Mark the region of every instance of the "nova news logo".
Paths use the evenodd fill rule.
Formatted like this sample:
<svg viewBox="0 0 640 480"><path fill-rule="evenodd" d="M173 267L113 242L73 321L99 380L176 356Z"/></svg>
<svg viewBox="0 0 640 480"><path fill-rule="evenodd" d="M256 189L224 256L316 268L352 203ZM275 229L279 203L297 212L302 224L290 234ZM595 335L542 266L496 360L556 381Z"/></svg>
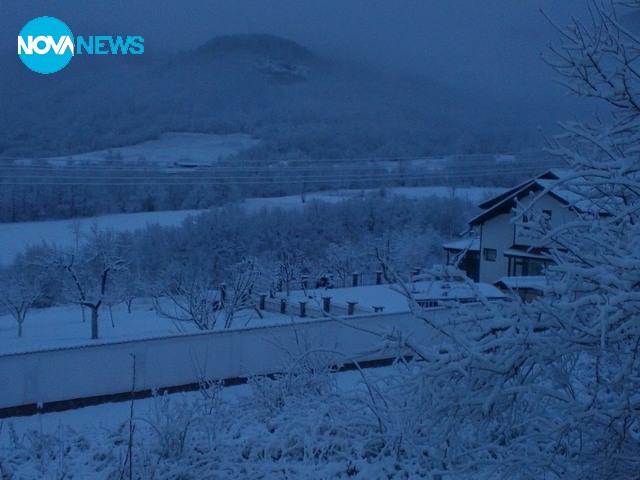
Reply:
<svg viewBox="0 0 640 480"><path fill-rule="evenodd" d="M144 54L144 39L140 36L84 36L78 36L74 41L74 36L68 26L57 18L44 16L36 18L28 22L21 30L18 37L18 54L23 63L32 71L43 74L55 73L65 67L75 55L90 54Z"/></svg>

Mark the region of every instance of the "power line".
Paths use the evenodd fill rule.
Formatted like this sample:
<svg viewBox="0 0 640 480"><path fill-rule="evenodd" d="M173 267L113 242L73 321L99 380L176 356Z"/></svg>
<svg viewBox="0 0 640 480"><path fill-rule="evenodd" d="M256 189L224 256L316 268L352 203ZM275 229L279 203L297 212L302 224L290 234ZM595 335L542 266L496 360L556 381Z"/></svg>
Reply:
<svg viewBox="0 0 640 480"><path fill-rule="evenodd" d="M534 152L499 152L477 153L447 153L426 156L422 155L409 155L368 157L328 157L306 158L247 158L228 156L220 160L211 158L212 163L229 161L248 162L268 162L272 164L282 162L341 162L370 161L374 162L383 161L409 161L413 160L430 161L444 161L452 159L487 157L512 157L545 156L544 152L532 151ZM73 161L78 162L139 162L139 159L126 160L115 158L83 158L83 156L96 155L91 152L78 154L78 159L72 155L53 157L26 157L0 156L0 160L22 161L63 162ZM184 158L173 161L155 160L144 158L144 162L160 164L169 164L173 162L186 162L200 163L188 158L188 153L184 153Z"/></svg>
<svg viewBox="0 0 640 480"><path fill-rule="evenodd" d="M87 177L61 176L45 177L31 176L17 177L12 180L0 179L0 185L8 186L153 186L208 185L212 186L233 184L240 185L264 185L319 184L329 182L338 183L353 182L357 183L370 182L382 180L411 182L420 181L446 181L472 177L477 178L485 178L503 174L515 174L523 172L521 168L512 169L485 169L480 172L459 172L441 173L425 172L419 175L396 172L361 174L330 174L309 176L296 174L296 172L281 172L282 175L269 178L261 178L257 176L221 176L165 177L117 177L91 176Z"/></svg>

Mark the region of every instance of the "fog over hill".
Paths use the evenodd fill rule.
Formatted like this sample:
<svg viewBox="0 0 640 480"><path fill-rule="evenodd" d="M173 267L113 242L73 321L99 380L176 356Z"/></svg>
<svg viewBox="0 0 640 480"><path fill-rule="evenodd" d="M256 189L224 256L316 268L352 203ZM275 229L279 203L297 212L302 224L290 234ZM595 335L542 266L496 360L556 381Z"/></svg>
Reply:
<svg viewBox="0 0 640 480"><path fill-rule="evenodd" d="M297 43L277 36L252 34L216 37L197 48L169 56L78 56L62 71L54 75L35 75L23 68L7 69L0 84L0 156L58 156L137 143L170 131L214 133L247 133L262 142L242 155L267 159L419 156L443 153L510 152L539 146L541 139L536 129L539 120L534 113L494 96L463 93L456 88L427 78L319 55Z"/></svg>

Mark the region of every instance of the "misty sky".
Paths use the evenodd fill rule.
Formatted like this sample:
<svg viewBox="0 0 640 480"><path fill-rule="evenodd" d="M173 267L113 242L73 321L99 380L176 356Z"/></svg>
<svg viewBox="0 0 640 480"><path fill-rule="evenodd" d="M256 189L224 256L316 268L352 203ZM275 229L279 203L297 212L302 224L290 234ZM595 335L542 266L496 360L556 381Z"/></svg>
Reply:
<svg viewBox="0 0 640 480"><path fill-rule="evenodd" d="M223 1L169 0L113 0L108 2L35 0L26 2L0 0L1 49L6 52L15 49L17 33L27 21L37 16L50 15L65 21L76 35L143 35L148 55L193 48L217 35L233 33L271 33L295 40L321 54L331 54L421 74L458 86L488 89L508 99L538 102L549 95L549 106L553 105L564 96L564 91L552 83L553 72L537 57L550 40L557 40L558 35L539 12L541 8L562 25L567 23L571 15L582 15L585 10L585 0L425 0L421 1L327 0L227 0Z"/></svg>

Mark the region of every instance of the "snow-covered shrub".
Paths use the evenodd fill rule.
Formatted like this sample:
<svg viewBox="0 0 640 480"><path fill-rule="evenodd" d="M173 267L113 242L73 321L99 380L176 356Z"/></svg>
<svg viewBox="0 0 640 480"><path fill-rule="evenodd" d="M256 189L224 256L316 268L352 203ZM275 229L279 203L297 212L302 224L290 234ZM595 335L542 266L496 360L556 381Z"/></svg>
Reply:
<svg viewBox="0 0 640 480"><path fill-rule="evenodd" d="M591 1L592 23L574 22L563 34L563 42L550 61L574 92L604 101L612 113L596 124L565 123L565 133L551 144L551 151L566 161L568 169L554 187L563 191L577 217L552 230L548 222L534 216L529 224L540 245L549 248L557 264L547 270L548 288L540 300L530 305L514 305L513 311L498 311L490 305L472 311L461 308L444 320L417 309L415 315L431 327L440 339L432 345L413 345L418 374L408 374L394 387L385 388L387 403L398 406L403 390L414 422L405 430L402 419L389 408L377 409L383 421L410 436L411 458L424 462L429 473L445 478L593 479L614 478L637 478L640 467L640 154L640 76L637 72L640 38L624 24L623 7L617 3L607 6ZM639 2L626 2L637 13ZM535 214L535 206L519 213Z"/></svg>

